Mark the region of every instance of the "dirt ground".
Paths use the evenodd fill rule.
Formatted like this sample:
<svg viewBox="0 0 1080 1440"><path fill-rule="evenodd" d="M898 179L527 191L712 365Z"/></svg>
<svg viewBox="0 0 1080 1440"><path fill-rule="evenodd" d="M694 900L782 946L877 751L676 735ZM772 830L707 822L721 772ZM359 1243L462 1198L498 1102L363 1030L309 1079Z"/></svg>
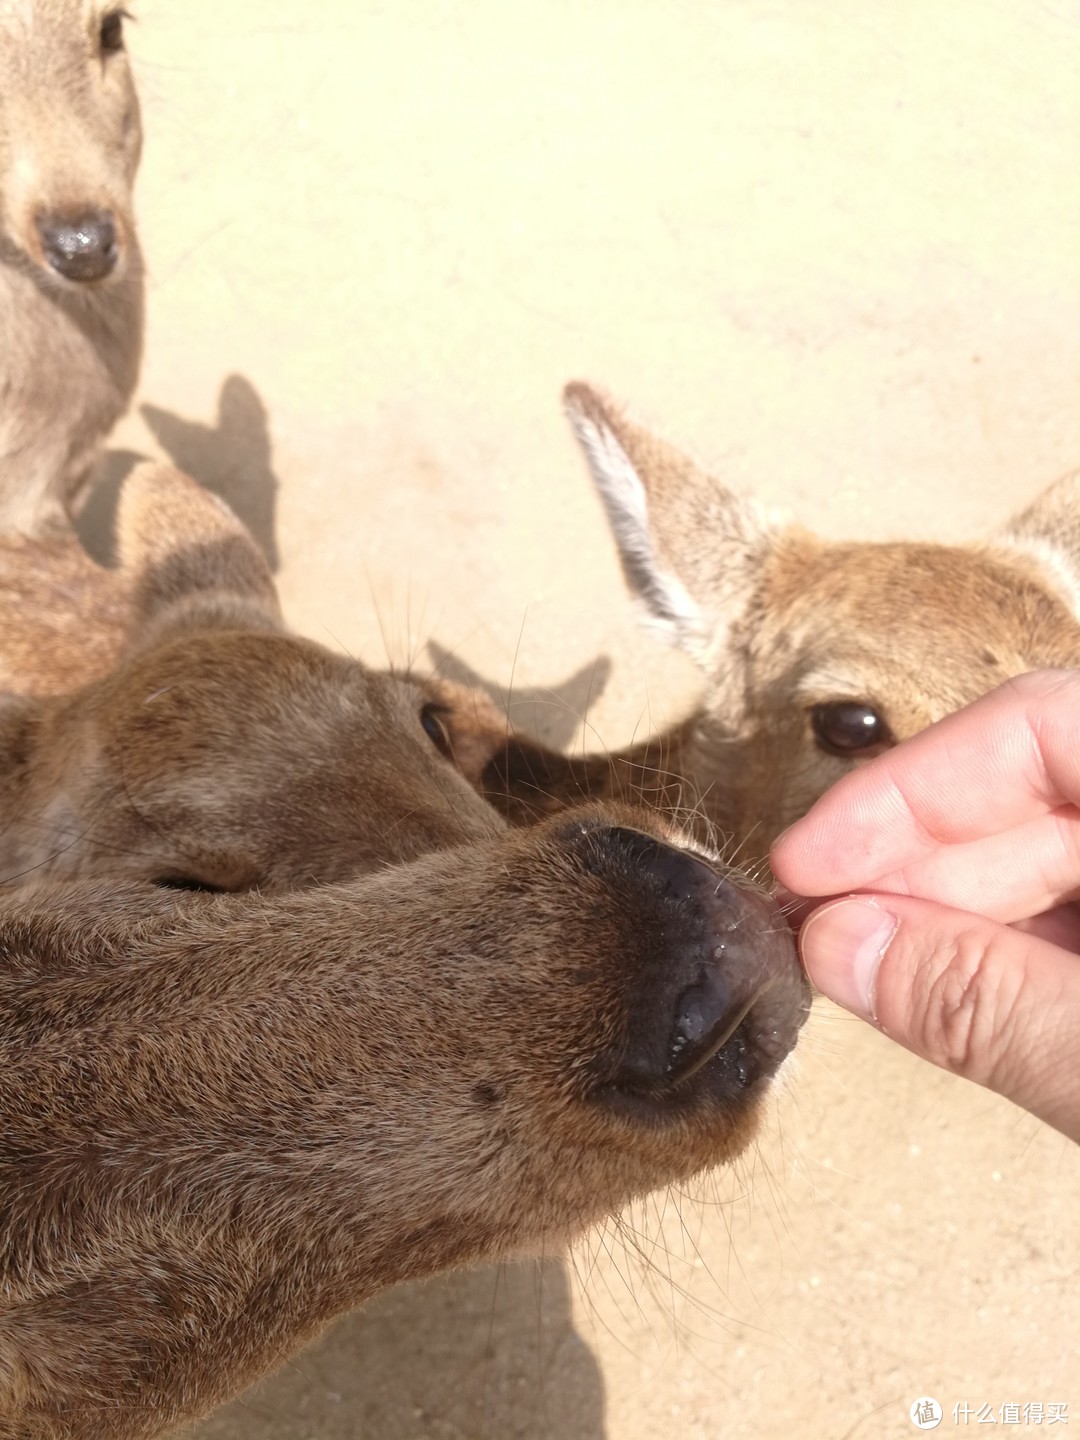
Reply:
<svg viewBox="0 0 1080 1440"><path fill-rule="evenodd" d="M889 6L852 0L474 1L289 0L139 0L132 37L148 132L139 206L151 277L149 341L140 404L115 438L113 479L133 452L166 453L232 500L276 558L287 613L300 631L368 658L443 662L512 692L515 719L561 742L618 742L689 703L693 677L638 633L600 512L559 411L559 388L574 375L599 381L726 476L831 535L965 537L987 529L1080 459L1080 20L1074 7L1035 0L912 0ZM946 1408L942 1433L976 1425L980 1406L1065 1403L1080 1426L1080 1151L1007 1104L918 1064L852 1020L821 1007L760 1146L736 1171L655 1204L581 1246L575 1257L452 1277L385 1297L196 1431L200 1440L647 1440L844 1439L911 1435L910 1402L930 1394Z"/></svg>

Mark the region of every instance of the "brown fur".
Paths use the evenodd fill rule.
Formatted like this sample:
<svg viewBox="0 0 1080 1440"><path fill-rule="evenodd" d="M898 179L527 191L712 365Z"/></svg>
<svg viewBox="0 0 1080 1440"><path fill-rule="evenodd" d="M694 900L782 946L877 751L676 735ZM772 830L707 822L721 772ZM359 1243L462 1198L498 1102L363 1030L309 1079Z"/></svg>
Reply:
<svg viewBox="0 0 1080 1440"><path fill-rule="evenodd" d="M847 770L881 749L871 745L846 755L828 754L814 728L815 707L843 701L863 702L883 719L888 744L903 740L1014 675L1037 668L1080 664L1080 475L1061 480L1000 532L982 544L829 543L794 525L770 523L747 501L629 419L589 387L577 382L566 389L566 406L607 509L630 588L659 632L697 661L705 688L699 709L671 732L614 757L553 758L526 739L513 739L496 754L483 779L487 791L512 819L533 818L584 798L622 794L697 808L706 832L732 835L749 857L764 857L772 840Z"/></svg>
<svg viewBox="0 0 1080 1440"><path fill-rule="evenodd" d="M129 403L138 376L143 330L143 269L132 215L132 187L142 146L139 111L126 52L102 54L99 37L103 18L120 8L109 0L6 0L0 7L0 529L42 533L80 493L98 456L102 440ZM112 213L119 257L111 275L94 282L67 280L47 264L37 226L41 217L79 218L94 210Z"/></svg>
<svg viewBox="0 0 1080 1440"><path fill-rule="evenodd" d="M732 1157L751 1137L764 1079L793 1040L805 1004L788 940L769 933L768 912L728 906L723 919L749 928L771 983L748 1020L758 1043L774 1046L753 1084L741 1087L709 1067L672 1094L642 1099L611 1089L630 1036L657 1008L658 975L676 964L678 912L603 840L615 815L584 815L458 847L350 884L284 896L172 897L143 887L50 889L4 900L0 916L8 977L1 989L0 1199L5 1211L0 1308L0 1436L146 1437L205 1412L313 1336L332 1317L388 1285L445 1268L554 1244L646 1191ZM709 944L734 943L718 916Z"/></svg>
<svg viewBox="0 0 1080 1440"><path fill-rule="evenodd" d="M174 471L145 465L129 479L121 503L120 570L85 574L101 585L115 668L72 694L13 694L0 714L0 801L8 891L0 891L0 1408L2 1440L142 1440L205 1413L309 1340L333 1317L396 1281L561 1241L639 1194L735 1156L753 1135L762 1096L806 1015L806 990L788 930L769 899L694 851L648 812L599 806L512 833L471 787L505 731L486 701L373 672L283 632L265 560L231 512ZM45 680L35 686L30 651L19 649L25 692L61 690L72 629L60 624L37 654ZM249 890L240 895L185 895L117 875ZM40 612L64 602L44 564L36 593Z"/></svg>
<svg viewBox="0 0 1080 1440"><path fill-rule="evenodd" d="M147 462L129 476L120 501L118 571L102 570L80 554L75 538L14 542L1 549L8 589L22 588L26 603L9 615L0 668L10 694L0 706L0 882L38 876L121 875L222 889L281 889L347 878L379 864L402 863L455 838L482 838L498 832L496 816L474 791L477 775L506 729L487 702L445 682L426 686L383 674L285 632L267 562L248 532L225 505L175 469ZM425 706L435 710L435 741L424 730ZM76 626L69 611L73 587L83 610ZM100 674L72 691L68 681Z"/></svg>

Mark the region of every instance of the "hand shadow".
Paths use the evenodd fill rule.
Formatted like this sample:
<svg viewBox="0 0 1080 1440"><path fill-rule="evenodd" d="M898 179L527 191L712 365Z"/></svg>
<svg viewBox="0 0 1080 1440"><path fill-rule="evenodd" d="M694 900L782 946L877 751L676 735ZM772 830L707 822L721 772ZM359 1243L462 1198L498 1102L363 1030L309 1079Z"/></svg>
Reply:
<svg viewBox="0 0 1080 1440"><path fill-rule="evenodd" d="M568 1279L560 1262L548 1261L487 1267L396 1288L334 1326L325 1336L277 1373L196 1428L190 1440L292 1440L301 1433L325 1440L414 1440L420 1436L458 1440L604 1440L604 1382L594 1356L573 1327Z"/></svg>
<svg viewBox="0 0 1080 1440"><path fill-rule="evenodd" d="M216 425L210 426L188 420L147 403L139 409L149 429L176 466L226 501L263 548L272 570L278 570L279 556L275 532L275 510L279 481L272 467L272 451L267 412L257 391L245 377L234 374L227 377L220 388ZM117 496L125 476L143 456L129 450L108 451L95 483L75 523L86 550L102 564L111 558Z"/></svg>
<svg viewBox="0 0 1080 1440"><path fill-rule="evenodd" d="M443 678L467 685L486 693L496 705L506 712L513 726L533 738L554 749L564 750L573 739L580 723L587 722L590 705L606 690L613 664L607 656L602 656L586 665L560 683L550 687L514 687L509 690L483 677L432 639L427 647L436 673Z"/></svg>

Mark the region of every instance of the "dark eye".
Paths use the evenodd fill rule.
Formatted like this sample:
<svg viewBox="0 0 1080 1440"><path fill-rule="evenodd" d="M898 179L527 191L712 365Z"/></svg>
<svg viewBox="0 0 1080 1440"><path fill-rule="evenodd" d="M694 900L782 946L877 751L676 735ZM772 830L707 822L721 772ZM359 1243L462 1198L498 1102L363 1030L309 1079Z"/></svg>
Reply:
<svg viewBox="0 0 1080 1440"><path fill-rule="evenodd" d="M155 878L153 882L158 887L173 890L191 892L226 893L221 887L181 875L168 875Z"/></svg>
<svg viewBox="0 0 1080 1440"><path fill-rule="evenodd" d="M108 12L101 20L99 40L101 52L107 54L116 53L124 48L123 35L123 22L125 18L130 18L125 10L119 9Z"/></svg>
<svg viewBox="0 0 1080 1440"><path fill-rule="evenodd" d="M448 758L452 758L452 746L449 731L442 717L450 712L447 707L429 702L423 706L420 713L421 725L440 753Z"/></svg>
<svg viewBox="0 0 1080 1440"><path fill-rule="evenodd" d="M846 700L827 702L814 706L810 712L813 731L820 747L830 755L844 757L889 747L895 742L886 722L879 712L866 702Z"/></svg>

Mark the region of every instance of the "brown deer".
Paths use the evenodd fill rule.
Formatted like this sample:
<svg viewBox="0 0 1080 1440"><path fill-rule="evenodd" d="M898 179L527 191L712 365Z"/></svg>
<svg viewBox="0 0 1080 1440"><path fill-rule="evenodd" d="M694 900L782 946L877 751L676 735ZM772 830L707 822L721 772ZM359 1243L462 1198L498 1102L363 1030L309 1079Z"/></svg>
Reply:
<svg viewBox="0 0 1080 1440"><path fill-rule="evenodd" d="M529 820L585 798L612 795L695 812L702 834L732 836L749 859L764 857L772 840L847 770L977 698L1006 679L1032 668L1080 665L1080 474L1061 480L986 542L969 545L826 542L794 524L770 522L753 504L623 414L594 390L580 382L566 387L565 404L608 515L629 587L655 629L694 659L701 672L704 692L698 709L672 730L613 756L558 757L521 737L511 739L494 755L481 780L486 793L514 820Z"/></svg>
<svg viewBox="0 0 1080 1440"><path fill-rule="evenodd" d="M67 619L51 631L41 615L64 608L76 552L51 541L36 571L37 657L16 634L32 617L13 612L7 700L0 710L4 867L0 906L0 1432L4 1440L153 1436L206 1413L318 1333L330 1319L398 1280L558 1243L640 1194L734 1157L753 1136L763 1094L806 1017L807 993L788 930L771 900L647 811L600 805L511 832L468 782L506 735L498 717L460 704L462 694L376 673L284 632L263 554L227 509L170 469L146 465L129 479L120 505L120 569L82 572L87 632L97 586L106 635L94 663L113 668L64 696L77 633ZM8 577L34 553L27 541L8 549Z"/></svg>
<svg viewBox="0 0 1080 1440"><path fill-rule="evenodd" d="M119 568L105 571L88 559L71 532L0 541L0 597L8 620L0 649L0 683L8 693L0 706L0 882L31 876L121 875L213 889L283 888L350 877L376 864L401 863L461 835L480 839L498 832L498 819L470 785L506 728L487 700L446 682L424 684L380 673L284 631L270 568L260 548L228 507L178 471L148 461L127 478L119 505ZM397 811L406 809L415 823L397 824Z"/></svg>
<svg viewBox="0 0 1080 1440"><path fill-rule="evenodd" d="M0 6L0 529L41 533L80 496L106 435L128 404L138 377L143 333L143 270L132 213L132 188L142 147L139 110L124 41L124 10L107 0L5 0Z"/></svg>

